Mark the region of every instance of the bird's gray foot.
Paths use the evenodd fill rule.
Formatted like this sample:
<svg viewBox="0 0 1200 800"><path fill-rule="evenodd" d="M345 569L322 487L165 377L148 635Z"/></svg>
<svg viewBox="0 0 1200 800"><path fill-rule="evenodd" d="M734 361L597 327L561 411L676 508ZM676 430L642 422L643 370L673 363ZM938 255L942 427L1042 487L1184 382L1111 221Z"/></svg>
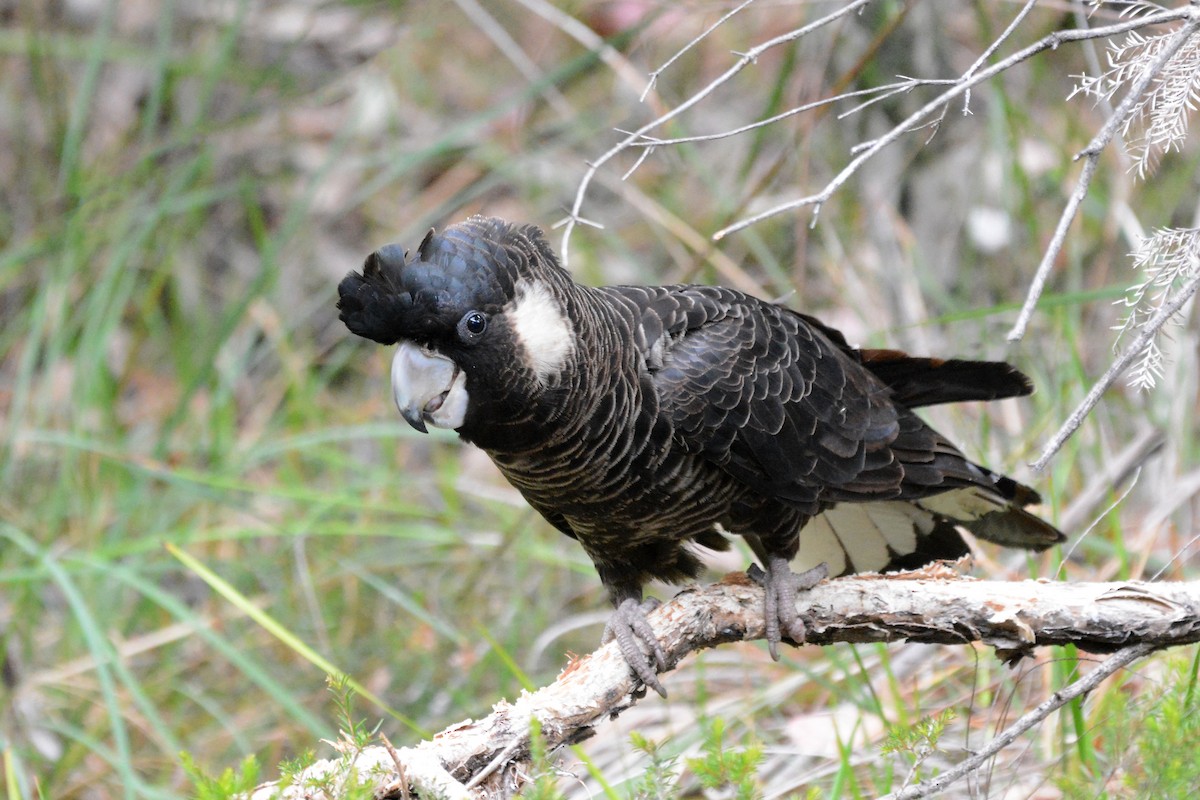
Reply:
<svg viewBox="0 0 1200 800"><path fill-rule="evenodd" d="M747 574L765 589L765 625L770 654L774 660L779 661L778 646L784 636L798 644L805 642L806 629L796 610L796 600L798 592L810 590L829 575L828 564L822 563L798 575L790 570L788 559L780 556L767 557L767 568L765 572L755 564L751 566Z"/></svg>
<svg viewBox="0 0 1200 800"><path fill-rule="evenodd" d="M647 686L664 698L668 695L657 678L657 673L666 669L666 656L646 618L647 614L661 605L657 599L649 598L640 602L635 598L626 598L619 603L605 627L601 641L602 645L615 640L631 671ZM639 644L639 640L650 650L648 655Z"/></svg>

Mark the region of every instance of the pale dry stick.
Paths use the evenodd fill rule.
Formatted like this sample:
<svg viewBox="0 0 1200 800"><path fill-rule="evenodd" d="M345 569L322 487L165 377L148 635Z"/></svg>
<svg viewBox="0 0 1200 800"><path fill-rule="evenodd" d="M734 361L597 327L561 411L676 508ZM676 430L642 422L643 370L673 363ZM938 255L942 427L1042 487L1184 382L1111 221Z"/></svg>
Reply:
<svg viewBox="0 0 1200 800"><path fill-rule="evenodd" d="M1027 0L1026 4L1005 29L964 73L962 78L968 78L977 71L1007 39L1012 35L1020 24L1032 10L1038 0ZM969 88L964 95L963 116L971 115L970 109L971 93Z"/></svg>
<svg viewBox="0 0 1200 800"><path fill-rule="evenodd" d="M1070 227L1083 200L1086 196L1099 162L1099 153L1094 153L1086 157L1076 185L1064 208L1051 239L1045 250L1028 289L1027 296L1016 321L1006 336L1006 341L1015 342L1023 337L1047 282L1054 263L1064 244ZM1109 119L1116 119L1115 115Z"/></svg>
<svg viewBox="0 0 1200 800"><path fill-rule="evenodd" d="M1030 468L1037 472L1043 470L1051 458L1080 426L1104 393L1136 358L1140 356L1151 340L1167 322L1175 315L1200 287L1200 271L1196 272L1169 303L1164 304L1146 324L1134 342L1124 350L1088 393L1084 399L1063 424Z"/></svg>
<svg viewBox="0 0 1200 800"><path fill-rule="evenodd" d="M650 73L648 82L639 99L640 102L644 102L646 97L654 86L659 76L688 51L704 39L716 29L756 0L746 0L728 12L707 29L685 45L658 68Z"/></svg>
<svg viewBox="0 0 1200 800"><path fill-rule="evenodd" d="M580 214L587 189L594 177L601 167L651 130L678 116L697 104L747 66L755 62L761 54L774 47L794 41L868 4L871 0L854 0L846 6L799 28L768 40L744 53L734 65L679 105L629 134L616 145L589 164L579 185L568 216L553 227L565 227L561 249L563 266L569 265L569 241L575 225L586 222ZM541 2L541 0L518 0L522 2Z"/></svg>
<svg viewBox="0 0 1200 800"><path fill-rule="evenodd" d="M1102 523L1109 514L1123 503L1136 487L1141 471L1140 466L1134 473L1120 495L1098 514L1082 532L1072 540L1069 548L1063 554L1058 569L1053 578L1060 581L1075 551L1086 541L1093 530ZM1140 574L1140 571L1134 571L1134 574Z"/></svg>
<svg viewBox="0 0 1200 800"><path fill-rule="evenodd" d="M1157 77L1167 63L1175 54L1200 28L1200 6L1194 5L1188 20L1144 71L1087 146L1075 156L1075 160L1086 159L1079 181L1061 216L1054 235L1041 260L1016 323L1005 338L1011 343L1022 338L1046 284L1053 265L1065 241L1067 232L1089 187L1102 151L1111 141L1135 104L1139 101L1153 79Z"/></svg>
<svg viewBox="0 0 1200 800"><path fill-rule="evenodd" d="M1070 502L1059 514L1054 523L1062 530L1070 532L1074 540L1074 531L1082 528L1098 515L1103 516L1099 509L1108 504L1114 492L1118 492L1148 461L1160 451L1167 441L1163 432L1145 421L1120 452L1106 457L1102 468L1093 473L1082 489L1074 494ZM1069 559L1070 550L1064 558L1064 563Z"/></svg>
<svg viewBox="0 0 1200 800"><path fill-rule="evenodd" d="M837 115L838 120L845 119L875 104L883 101L901 93L909 91L917 86L928 85L953 85L957 81L953 79L918 79L900 74L896 76L902 80L895 84L890 84L879 89L892 89L884 94L870 99ZM829 100L833 101L852 97L872 91L871 89L845 93ZM893 90L892 87L902 87Z"/></svg>
<svg viewBox="0 0 1200 800"><path fill-rule="evenodd" d="M872 104L899 94L906 93L919 86L952 84L954 80L924 80L908 78L901 81L883 86L849 92L811 102L785 111L771 117L718 133L661 139L644 134L638 136L639 140L630 142L629 146L652 150L657 147L700 142L708 142L733 137L752 130L770 125L795 115L853 97L883 93L838 116L839 120ZM635 132L618 129L619 133L634 135ZM642 155L637 163L641 164ZM632 173L632 168L625 177Z"/></svg>
<svg viewBox="0 0 1200 800"><path fill-rule="evenodd" d="M1052 713L1074 699L1092 691L1104 680L1119 670L1152 652L1156 648L1146 643L1141 643L1120 650L1082 678L1055 693L1034 709L1024 715L992 740L981 750L951 769L931 779L884 796L879 800L918 800L935 794L983 766L985 762L1014 742L1017 738L1043 721Z"/></svg>
<svg viewBox="0 0 1200 800"><path fill-rule="evenodd" d="M862 164L920 123L925 118L971 88L1045 50L1057 48L1060 44L1115 35L1143 27L1185 19L1194 20L1200 19L1200 6L1192 5L1162 12L1158 14L1105 27L1085 30L1056 31L964 81L957 82L955 86L938 96L896 125L887 133L870 143L869 147L856 155L820 192L783 203L717 231L712 237L717 240L776 215L807 206L815 206L817 210L858 171Z"/></svg>
<svg viewBox="0 0 1200 800"><path fill-rule="evenodd" d="M1150 580L1159 580L1164 573L1195 544L1200 540L1200 534L1197 534L1184 543L1159 570L1154 573Z"/></svg>

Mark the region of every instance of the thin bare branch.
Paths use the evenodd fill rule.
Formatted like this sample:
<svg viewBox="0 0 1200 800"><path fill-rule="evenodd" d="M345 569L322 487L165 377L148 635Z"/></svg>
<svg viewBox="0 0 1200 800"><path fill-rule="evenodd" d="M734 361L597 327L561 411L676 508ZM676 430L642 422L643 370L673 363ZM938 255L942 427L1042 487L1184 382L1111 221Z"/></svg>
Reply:
<svg viewBox="0 0 1200 800"><path fill-rule="evenodd" d="M661 139L642 134L641 141L633 141L628 146L648 149L664 146L711 141L732 137L759 128L767 126L804 112L835 103L848 98L884 93L839 116L840 119L873 103L924 85L946 85L954 81L906 79L895 83L873 88L853 91L822 99L785 111L773 116L733 129L713 134L704 134L692 136ZM631 133L626 131L618 131L622 133Z"/></svg>
<svg viewBox="0 0 1200 800"><path fill-rule="evenodd" d="M1026 4L1005 29L964 73L962 78L968 78L976 72L1015 31L1037 3L1037 0L1027 0ZM970 115L970 106L971 94L969 88L964 95L963 112L964 116Z"/></svg>
<svg viewBox="0 0 1200 800"><path fill-rule="evenodd" d="M1149 654L1154 648L1147 644L1137 644L1118 651L1085 676L1057 692L1030 712L1024 715L972 756L936 777L894 793L883 796L880 800L916 800L934 795L950 785L982 767L989 760L1023 734L1043 721L1052 713L1076 698L1091 692L1104 680L1133 662Z"/></svg>
<svg viewBox="0 0 1200 800"><path fill-rule="evenodd" d="M1042 471L1053 456L1079 427L1103 394L1128 367L1145 349L1163 326L1175 315L1200 287L1200 271L1182 286L1171 301L1161 306L1156 313L1146 324L1137 338L1113 363L1060 428L1031 467L1035 471Z"/></svg>
<svg viewBox="0 0 1200 800"><path fill-rule="evenodd" d="M1079 182L1061 216L1053 238L1044 254L1016 323L1007 335L1008 342L1022 338L1046 283L1048 276L1065 240L1066 232L1072 222L1093 177L1100 154L1120 129L1130 111L1140 99L1152 81L1175 54L1200 28L1200 6L1193 5L1187 23L1181 27L1133 85L1101 129L1076 157L1085 159Z"/></svg>
<svg viewBox="0 0 1200 800"><path fill-rule="evenodd" d="M754 0L744 0L744 2L729 11L713 24L679 50L658 68L650 73L648 82L639 99L643 102L656 83L659 76L669 68L672 64L693 47L701 42L715 30L731 18L756 1Z"/></svg>
<svg viewBox="0 0 1200 800"><path fill-rule="evenodd" d="M673 109L629 134L595 161L590 163L577 189L574 201L567 217L554 227L564 227L563 242L561 248L563 265L569 265L569 240L576 224L582 221L581 212L587 190L597 171L613 158L655 128L678 116L697 104L756 60L761 54L774 47L794 41L867 5L871 0L854 0L842 8L801 27L773 38L744 53L735 64L703 88ZM542 0L521 0L521 2L542 2Z"/></svg>
<svg viewBox="0 0 1200 800"><path fill-rule="evenodd" d="M1105 27L1082 30L1056 31L1010 56L958 83L914 112L850 161L820 192L783 203L717 231L712 237L717 240L776 215L807 206L815 206L817 211L866 161L907 132L918 127L924 119L973 87L1045 50L1054 49L1065 43L1115 35L1145 26L1187 19L1190 27L1200 21L1200 6L1190 5L1134 20L1128 20Z"/></svg>
<svg viewBox="0 0 1200 800"><path fill-rule="evenodd" d="M916 86L933 85L953 85L956 81L952 79L918 79L898 74L899 82L874 89L870 89L844 93L834 98L830 98L829 102L849 98L876 91L885 90L884 94L872 98L837 115L838 120L845 119L873 105L888 99L898 94L907 92Z"/></svg>
<svg viewBox="0 0 1200 800"><path fill-rule="evenodd" d="M1023 337L1045 287L1056 260L1064 244L1070 227L1083 200L1086 196L1098 165L1099 157L1098 152L1086 156L1078 181L1059 219L1052 237L1043 254L1030 285L1023 305L1013 326L1006 336L1007 341L1014 342L1019 340Z"/></svg>

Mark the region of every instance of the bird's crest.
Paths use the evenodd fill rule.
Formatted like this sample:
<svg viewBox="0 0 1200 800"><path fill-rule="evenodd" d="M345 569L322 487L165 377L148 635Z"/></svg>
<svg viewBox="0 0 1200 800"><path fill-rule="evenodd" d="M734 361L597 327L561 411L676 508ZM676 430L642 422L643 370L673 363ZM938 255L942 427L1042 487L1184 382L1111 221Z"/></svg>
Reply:
<svg viewBox="0 0 1200 800"><path fill-rule="evenodd" d="M556 263L539 231L529 228L518 228L497 218L473 217L438 234L432 228L418 246L415 256L398 244L385 245L367 256L361 272L350 272L338 286L340 318L354 334L388 345L403 339L420 341L451 325L470 308L494 314L515 297L517 281L549 256L549 263Z"/></svg>

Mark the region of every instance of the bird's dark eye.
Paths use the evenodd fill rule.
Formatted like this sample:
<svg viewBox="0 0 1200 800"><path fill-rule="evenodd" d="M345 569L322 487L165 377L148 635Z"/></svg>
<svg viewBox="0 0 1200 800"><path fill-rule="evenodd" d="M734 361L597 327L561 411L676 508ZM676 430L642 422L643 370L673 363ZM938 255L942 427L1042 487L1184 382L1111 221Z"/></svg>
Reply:
<svg viewBox="0 0 1200 800"><path fill-rule="evenodd" d="M487 327L487 318L483 313L476 311L470 311L461 319L458 325L458 332L460 337L464 340L472 340L476 339L483 334Z"/></svg>

